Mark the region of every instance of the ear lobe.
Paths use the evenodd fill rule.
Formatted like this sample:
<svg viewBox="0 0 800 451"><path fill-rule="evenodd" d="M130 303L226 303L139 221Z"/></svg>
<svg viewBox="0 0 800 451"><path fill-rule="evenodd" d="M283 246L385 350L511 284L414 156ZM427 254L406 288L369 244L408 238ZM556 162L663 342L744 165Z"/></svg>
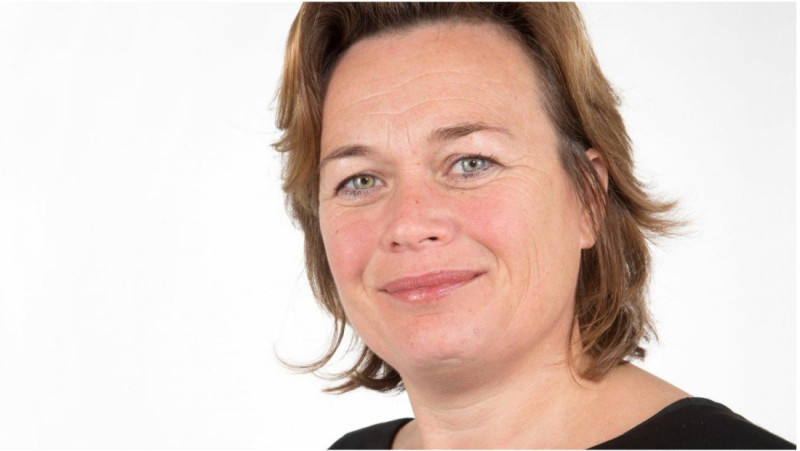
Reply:
<svg viewBox="0 0 800 451"><path fill-rule="evenodd" d="M598 176L604 192L608 192L608 172L607 163L602 154L593 148L590 148L585 151L587 157ZM589 249L595 245L596 239L594 229L592 225L591 216L585 211L581 221L581 249ZM604 210L603 206L594 205L596 214L602 215Z"/></svg>

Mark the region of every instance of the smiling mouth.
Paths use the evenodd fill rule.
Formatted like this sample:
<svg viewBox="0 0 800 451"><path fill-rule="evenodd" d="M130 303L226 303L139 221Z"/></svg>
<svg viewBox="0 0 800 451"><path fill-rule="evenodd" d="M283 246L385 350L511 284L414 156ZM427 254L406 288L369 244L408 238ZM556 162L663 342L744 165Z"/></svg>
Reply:
<svg viewBox="0 0 800 451"><path fill-rule="evenodd" d="M459 288L469 283L485 273L483 272L468 270L444 270L431 272L422 275L402 278L389 282L379 289L380 292L387 293L395 299L408 304L417 304L428 303L442 298Z"/></svg>

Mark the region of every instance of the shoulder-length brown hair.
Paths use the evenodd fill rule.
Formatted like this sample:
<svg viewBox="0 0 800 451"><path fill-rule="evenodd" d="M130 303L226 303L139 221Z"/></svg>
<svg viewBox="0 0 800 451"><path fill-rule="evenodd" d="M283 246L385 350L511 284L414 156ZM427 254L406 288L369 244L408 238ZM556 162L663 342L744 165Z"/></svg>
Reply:
<svg viewBox="0 0 800 451"><path fill-rule="evenodd" d="M317 300L334 318L334 330L328 352L314 363L294 367L314 373L329 362L343 340L347 319L339 299L322 240L318 215L318 187L322 104L328 79L339 57L355 42L370 36L436 21L474 21L495 23L509 31L529 54L537 71L538 84L544 95L546 110L560 138L560 160L592 221L597 239L594 247L582 251L574 313L578 322L583 352L591 356L590 365L580 370L580 376L597 381L617 364L646 355L639 342L656 336L644 296L651 267L647 239L670 234L680 223L666 216L676 202L661 202L650 197L634 174L630 141L617 108L619 100L599 68L577 6L565 3L307 3L302 6L290 30L285 57L276 122L283 135L273 146L284 154L283 185L290 214L305 234L305 259L308 278ZM345 382L328 390L342 392L361 387L383 391L403 388L400 375L362 343L359 358L352 368L333 377ZM591 147L601 153L607 163L609 179L606 193L584 150Z"/></svg>

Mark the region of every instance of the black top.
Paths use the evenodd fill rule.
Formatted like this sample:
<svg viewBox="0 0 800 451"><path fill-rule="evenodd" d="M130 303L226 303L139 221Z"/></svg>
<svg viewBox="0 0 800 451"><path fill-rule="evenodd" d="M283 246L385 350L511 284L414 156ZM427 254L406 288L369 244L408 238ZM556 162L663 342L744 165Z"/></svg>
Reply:
<svg viewBox="0 0 800 451"><path fill-rule="evenodd" d="M723 405L704 398L690 397L674 402L643 422L618 437L594 446L589 449L796 449L795 445L755 425ZM405 418L371 426L348 433L335 442L329 449L390 449L395 436L400 429L413 419Z"/></svg>

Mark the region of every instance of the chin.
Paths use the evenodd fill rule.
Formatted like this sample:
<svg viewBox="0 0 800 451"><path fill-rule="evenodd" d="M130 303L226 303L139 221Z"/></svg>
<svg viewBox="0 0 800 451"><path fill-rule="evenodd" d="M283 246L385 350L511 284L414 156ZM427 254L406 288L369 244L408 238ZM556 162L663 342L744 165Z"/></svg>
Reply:
<svg viewBox="0 0 800 451"><path fill-rule="evenodd" d="M461 368L477 361L486 355L486 344L480 326L464 327L457 323L449 327L442 327L441 320L437 327L431 328L429 324L417 319L417 323L410 329L405 329L401 343L401 348L396 350L391 359L398 363L391 365L401 371L405 367L417 370Z"/></svg>

